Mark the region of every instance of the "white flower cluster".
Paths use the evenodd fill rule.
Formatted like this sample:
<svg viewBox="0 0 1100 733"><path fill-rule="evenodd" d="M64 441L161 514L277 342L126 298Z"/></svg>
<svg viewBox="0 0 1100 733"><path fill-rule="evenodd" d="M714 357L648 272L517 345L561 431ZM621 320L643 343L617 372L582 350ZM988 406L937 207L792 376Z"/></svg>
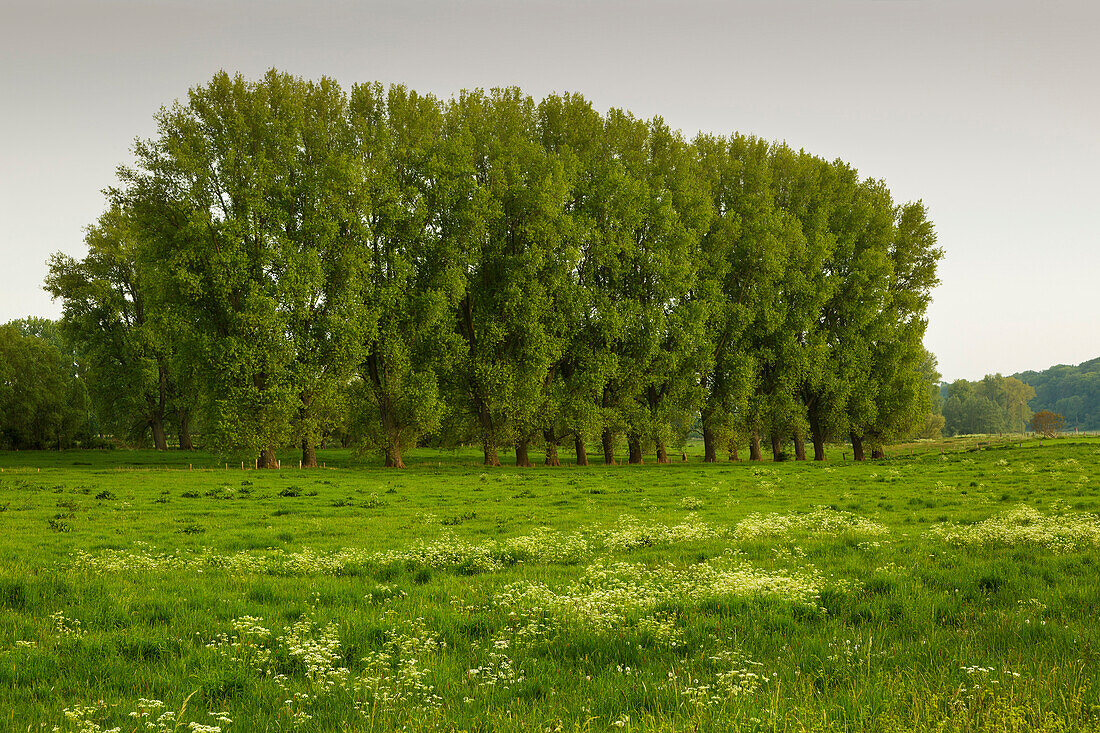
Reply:
<svg viewBox="0 0 1100 733"><path fill-rule="evenodd" d="M613 528L599 534L607 550L624 551L640 548L661 546L712 539L719 536L720 532L704 522L690 521L671 526L655 523L643 523L631 516L622 516Z"/></svg>
<svg viewBox="0 0 1100 733"><path fill-rule="evenodd" d="M733 698L752 694L757 690L762 682L767 682L770 678L762 672L763 664L752 660L738 651L727 649L722 649L708 658L708 666L715 668L713 677L701 679L691 675L669 671L665 689L673 690L687 699L691 704L701 707L719 706Z"/></svg>
<svg viewBox="0 0 1100 733"><path fill-rule="evenodd" d="M355 682L357 687L370 695L374 704L390 707L399 704L412 704L423 710L441 705L442 700L436 693L434 687L428 680L429 668L425 663L443 652L446 645L437 634L429 630L423 618L415 618L388 632L383 650L372 653L363 659L366 664L366 669ZM356 706L365 715L369 713L367 706Z"/></svg>
<svg viewBox="0 0 1100 733"><path fill-rule="evenodd" d="M191 721L184 724L181 719L186 709L189 696L181 706L179 712L165 709L165 704L162 700L139 698L134 704L136 709L127 715L137 723L138 728L127 730L145 730L154 733L176 733L181 730L189 730L193 733L222 733L222 726L233 723L226 712L211 712L207 714L221 725L214 725ZM122 727L103 729L96 720L106 717L110 707L101 700L87 705L78 705L62 710L67 722L67 727L55 726L51 730L58 733L121 733Z"/></svg>
<svg viewBox="0 0 1100 733"><path fill-rule="evenodd" d="M106 715L109 706L101 700L88 704L63 708L63 714L67 723L66 727L56 726L52 728L52 732L71 731L75 733L121 733L121 728L117 727L106 729L102 728L97 721Z"/></svg>
<svg viewBox="0 0 1100 733"><path fill-rule="evenodd" d="M510 643L508 639L498 636L490 640L487 645L488 662L478 667L469 669L467 675L471 682L480 687L498 687L502 689L509 689L512 685L525 679L524 673L516 669L513 661L508 654Z"/></svg>
<svg viewBox="0 0 1100 733"><path fill-rule="evenodd" d="M344 686L349 677L349 670L337 663L341 660L338 627L334 622L318 628L308 613L287 629L280 641L291 657L302 663L305 668L307 677L314 687L315 693L321 690L327 691L337 686Z"/></svg>
<svg viewBox="0 0 1100 733"><path fill-rule="evenodd" d="M345 574L349 569L369 565L388 565L413 563L434 569L467 568L475 572L493 572L517 563L575 564L593 556L593 543L615 551L713 539L723 533L703 522L689 521L672 526L639 522L635 517L623 516L611 530L590 529L591 541L581 532L563 533L542 527L524 536L474 543L447 535L431 541L419 541L406 548L373 552L360 548L345 548L329 552L321 552L308 548L293 552L271 547L266 553L240 552L221 555L207 548L199 552L156 552L141 543L136 551L106 549L94 555L80 549L71 555L71 567L87 572L104 573L162 572L176 570L199 572L206 569L218 569L233 575L275 575L308 576Z"/></svg>
<svg viewBox="0 0 1100 733"><path fill-rule="evenodd" d="M271 632L260 624L262 620L251 616L245 616L234 620L231 625L235 632L229 634L219 633L206 646L232 662L244 665L261 674L271 674L272 650L265 644L271 637Z"/></svg>
<svg viewBox="0 0 1100 733"><path fill-rule="evenodd" d="M58 636L64 638L82 638L85 634L81 621L77 619L66 618L60 610L50 615L54 622L54 629Z"/></svg>
<svg viewBox="0 0 1100 733"><path fill-rule="evenodd" d="M651 568L641 564L597 562L589 566L577 582L561 590L555 590L542 583L518 583L510 585L498 594L496 602L519 613L548 615L596 632L606 632L622 627L628 617L636 618L650 614L661 604L674 601L694 606L711 599L772 597L815 606L820 592L820 582L815 576L782 572L768 573L749 564L733 562L728 558L719 558L713 561L682 567L668 565Z"/></svg>
<svg viewBox="0 0 1100 733"><path fill-rule="evenodd" d="M645 616L638 620L637 625L638 629L649 634L656 640L672 648L677 648L683 644L684 636L684 629L678 625L679 620L676 615L668 613L656 613L650 616Z"/></svg>
<svg viewBox="0 0 1100 733"><path fill-rule="evenodd" d="M1026 505L1022 505L972 525L944 524L931 528L930 534L956 546L981 545L993 546L998 545L1006 546L1029 545L1043 547L1058 553L1071 552L1083 547L1100 545L1100 517L1090 514L1076 514L1070 513L1046 515Z"/></svg>
<svg viewBox="0 0 1100 733"><path fill-rule="evenodd" d="M842 535L854 535L874 537L881 537L889 534L889 530L883 525L861 516L824 507L820 507L807 514L767 514L751 513L738 523L731 533L738 540L750 540L799 534L817 537L834 537Z"/></svg>

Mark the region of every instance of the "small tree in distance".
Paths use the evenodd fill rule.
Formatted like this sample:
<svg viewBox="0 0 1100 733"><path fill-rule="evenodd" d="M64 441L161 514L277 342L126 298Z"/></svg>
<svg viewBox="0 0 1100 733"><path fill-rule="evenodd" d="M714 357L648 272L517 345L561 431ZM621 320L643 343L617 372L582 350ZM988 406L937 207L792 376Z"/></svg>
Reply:
<svg viewBox="0 0 1100 733"><path fill-rule="evenodd" d="M1032 429L1044 437L1053 438L1059 435L1064 424L1064 417L1049 410L1043 410L1034 414L1031 421Z"/></svg>

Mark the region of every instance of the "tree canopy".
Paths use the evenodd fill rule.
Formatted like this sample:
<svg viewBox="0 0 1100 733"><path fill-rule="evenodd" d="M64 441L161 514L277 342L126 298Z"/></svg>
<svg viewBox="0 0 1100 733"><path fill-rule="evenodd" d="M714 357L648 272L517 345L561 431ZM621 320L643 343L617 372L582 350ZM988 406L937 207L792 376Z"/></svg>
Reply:
<svg viewBox="0 0 1100 733"><path fill-rule="evenodd" d="M157 135L136 144L134 166L122 169L105 214L89 231L87 258L53 257L48 287L64 304L61 331L85 361L95 404L114 426L151 431L162 448L168 422L184 435L193 417L205 444L224 454L251 454L271 466L275 448L294 443L310 466L317 442L340 433L384 454L386 465L400 466L402 451L422 440L479 443L487 465L498 464L500 448L514 449L517 463L528 465L528 445L542 445L551 464L562 440L573 440L579 463L587 463L586 442L599 438L609 464L623 442L632 463L649 447L660 462L699 423L709 461L747 441L754 459L766 438L778 460L791 442L799 459L808 435L820 460L827 440L851 439L857 454L926 427L931 405L923 334L940 251L924 205L895 203L884 181L862 178L851 166L750 136L700 135L688 141L659 117L644 121L621 109L600 114L579 94L552 95L538 103L516 88L467 91L445 102L398 86L356 85L348 94L327 77L312 82L273 70L255 82L221 73L157 115Z"/></svg>

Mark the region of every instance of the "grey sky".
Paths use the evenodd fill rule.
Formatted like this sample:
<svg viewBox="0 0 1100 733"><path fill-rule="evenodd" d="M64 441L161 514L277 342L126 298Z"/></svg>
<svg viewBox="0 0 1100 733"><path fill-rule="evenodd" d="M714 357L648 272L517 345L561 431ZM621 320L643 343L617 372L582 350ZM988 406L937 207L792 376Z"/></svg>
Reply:
<svg viewBox="0 0 1100 733"><path fill-rule="evenodd" d="M863 175L884 178L898 200L924 199L946 252L926 340L947 379L1040 368L1100 356L1100 252L1096 222L1100 209L1100 100L1096 78L1100 65L1100 3L1089 1L775 0L768 2L425 1L353 2L163 0L80 2L0 2L0 322L27 315L57 316L61 309L40 289L49 252L83 253L82 230L104 209L100 190L113 183L115 167L128 161L132 140L153 133L152 114L222 68L255 77L271 66L306 77L330 75L346 86L359 81L398 82L445 97L465 88L518 84L536 99L550 91L580 91L600 109L619 106L645 117L659 114L689 136L699 131L752 133L854 164Z"/></svg>

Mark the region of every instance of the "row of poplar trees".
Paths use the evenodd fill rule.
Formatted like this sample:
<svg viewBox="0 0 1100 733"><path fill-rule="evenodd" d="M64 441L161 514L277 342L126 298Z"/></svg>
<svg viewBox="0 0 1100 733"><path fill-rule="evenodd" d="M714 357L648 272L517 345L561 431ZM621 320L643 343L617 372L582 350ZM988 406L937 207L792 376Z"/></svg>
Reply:
<svg viewBox="0 0 1100 733"><path fill-rule="evenodd" d="M403 466L402 453L426 438L482 445L486 465L498 465L501 448L514 448L517 465L529 465L528 446L540 446L552 465L565 444L585 466L588 445L601 441L604 462L613 463L625 439L630 463L653 451L659 462L693 428L702 431L707 462L747 444L755 460L768 440L777 456L792 440L800 459L808 436L819 461L829 440L851 440L857 458L923 423L928 407L925 313L941 252L922 203L896 204L881 180L861 180L853 167L753 137L700 135L689 143L660 118L645 121L615 108L603 116L577 94L552 95L537 103L516 88L464 92L446 102L399 86L355 85L348 94L331 80L310 81L273 71L255 82L221 73L157 116L158 134L135 145L135 165L122 169L108 209L88 233L84 260L54 254L46 287L64 304L63 328L83 356L93 401L149 425L160 448L169 424L187 448L196 417L206 445L223 454L259 454L259 466L275 465L274 449L300 443L305 465L315 465L315 445L338 425L353 424L389 466Z"/></svg>

